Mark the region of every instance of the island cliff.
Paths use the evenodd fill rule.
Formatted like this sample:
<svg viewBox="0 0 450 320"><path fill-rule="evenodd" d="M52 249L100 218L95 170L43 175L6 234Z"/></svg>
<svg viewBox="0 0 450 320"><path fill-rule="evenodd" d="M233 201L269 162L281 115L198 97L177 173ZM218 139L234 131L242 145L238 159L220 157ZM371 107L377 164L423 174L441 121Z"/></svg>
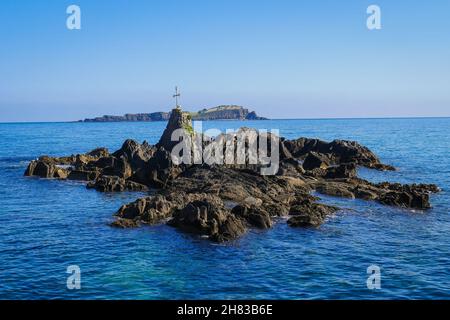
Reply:
<svg viewBox="0 0 450 320"><path fill-rule="evenodd" d="M290 227L319 227L331 214L339 212L340 208L320 203L319 198L311 194L314 190L321 194L353 199L358 198L398 207L425 210L431 207L429 199L431 193L439 192L439 188L432 184L373 183L357 177L357 167L364 167L376 170L396 170L392 166L381 163L379 159L372 151L356 142L340 140L327 142L316 139L302 138L291 140L281 139L279 145L279 168L275 176L264 176L259 174L259 165L247 163L240 165L174 164L171 155L172 142L169 138L174 130L183 129L191 136L202 135L191 131L191 115L176 108L172 112L167 126L157 146L126 139L120 149L111 154L106 148L98 148L87 153L58 158L43 156L31 162L24 175L65 180L83 180L87 182L87 187L101 192L142 191L153 190L150 194L120 208L116 213L112 226L124 228L165 223L185 232L197 234L219 243L240 237L250 228L268 229L276 223L285 221L279 217L288 217L287 222ZM212 139L205 145L214 143ZM252 129L242 128L244 132Z"/></svg>
<svg viewBox="0 0 450 320"><path fill-rule="evenodd" d="M197 112L190 112L192 119L197 121L220 120L267 120L266 118L258 116L255 111L250 111L244 107L232 105L224 105L213 108L201 110ZM127 114L121 116L105 115L101 117L90 119L81 120L81 122L141 122L164 121L168 121L171 114L170 112L155 112L153 113Z"/></svg>

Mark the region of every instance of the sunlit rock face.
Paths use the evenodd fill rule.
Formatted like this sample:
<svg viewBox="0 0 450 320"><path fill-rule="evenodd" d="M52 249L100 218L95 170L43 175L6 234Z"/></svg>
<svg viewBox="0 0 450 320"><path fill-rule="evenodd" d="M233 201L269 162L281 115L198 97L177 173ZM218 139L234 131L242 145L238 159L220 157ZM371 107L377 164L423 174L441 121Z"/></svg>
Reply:
<svg viewBox="0 0 450 320"><path fill-rule="evenodd" d="M172 141L172 135L174 131L180 129L184 129L188 133L193 133L192 120L190 114L182 111L181 108L178 107L172 110L170 118L166 127L157 145L156 144L157 148L162 147L168 151L171 151L178 141Z"/></svg>

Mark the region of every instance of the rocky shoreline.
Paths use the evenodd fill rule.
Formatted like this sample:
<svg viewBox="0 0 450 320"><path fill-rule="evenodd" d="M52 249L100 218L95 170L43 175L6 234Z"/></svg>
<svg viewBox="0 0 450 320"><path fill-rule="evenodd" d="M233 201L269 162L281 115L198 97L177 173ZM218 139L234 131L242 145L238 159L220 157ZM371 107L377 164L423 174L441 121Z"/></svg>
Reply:
<svg viewBox="0 0 450 320"><path fill-rule="evenodd" d="M357 177L357 167L361 166L376 170L396 170L392 166L383 164L372 151L356 142L339 140L327 142L316 139L301 138L293 140L280 139L279 150L279 168L277 174L272 176L260 176L257 165L199 165L174 164L170 154L174 143L168 140L172 131L180 127L192 134L191 118L178 109L173 109L167 127L158 144L152 145L127 139L120 149L112 153L105 148L98 148L87 153L65 157L52 157L44 156L30 162L24 176L86 181L87 187L103 192L138 191L157 190L153 194L124 205L117 212L112 226L125 228L136 227L142 224L150 225L164 222L183 231L208 237L212 241L221 242L239 238L250 228L268 229L272 227L279 217L289 217L287 223L292 227L318 227L332 214L340 208L319 203L319 198L310 194L314 191L327 195L376 201L385 205L424 210L431 208L430 194L439 192L439 188L432 184L418 184L404 185L396 183L373 183Z"/></svg>

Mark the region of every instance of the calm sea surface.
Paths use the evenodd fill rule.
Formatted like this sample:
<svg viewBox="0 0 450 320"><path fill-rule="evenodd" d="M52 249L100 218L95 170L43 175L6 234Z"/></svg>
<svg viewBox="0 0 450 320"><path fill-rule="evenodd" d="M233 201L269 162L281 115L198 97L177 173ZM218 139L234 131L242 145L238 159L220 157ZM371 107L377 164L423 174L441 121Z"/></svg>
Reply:
<svg viewBox="0 0 450 320"><path fill-rule="evenodd" d="M23 173L29 161L43 154L55 156L85 152L102 145L115 151L128 138L156 143L166 123L62 123L0 124L0 299L92 299L299 299L379 299L450 298L450 118L434 119L309 120L237 121L204 122L203 127L224 129L242 126L280 130L281 135L290 138L305 136L331 140L336 138L356 140L372 149L384 162L399 167L399 172L379 172L361 169L359 174L372 181L388 181L437 183L444 191L432 197L433 209L425 212L398 209L360 200L322 197L322 201L344 208L319 229L294 229L287 226L285 220L281 220L269 231L252 231L235 242L218 245L163 225L127 230L115 229L108 226L114 212L123 204L134 200L143 194L135 193L104 194L86 189L83 183L25 178ZM374 291L366 289L367 269L371 264L381 267L381 289ZM68 265L78 265L81 269L81 290L70 291L66 287Z"/></svg>

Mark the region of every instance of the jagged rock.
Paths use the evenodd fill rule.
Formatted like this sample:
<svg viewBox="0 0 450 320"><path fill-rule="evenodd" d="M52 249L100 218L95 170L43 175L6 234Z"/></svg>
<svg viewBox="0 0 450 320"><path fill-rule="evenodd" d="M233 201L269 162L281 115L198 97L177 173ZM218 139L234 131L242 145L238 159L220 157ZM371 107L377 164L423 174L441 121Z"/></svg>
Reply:
<svg viewBox="0 0 450 320"><path fill-rule="evenodd" d="M357 185L353 190L353 192L356 198L358 198L366 200L376 200L378 197L376 190L371 189L367 187Z"/></svg>
<svg viewBox="0 0 450 320"><path fill-rule="evenodd" d="M52 164L47 163L43 161L37 160L39 161L33 160L28 166L26 170L24 175L27 176L38 176L44 178L52 178L55 166Z"/></svg>
<svg viewBox="0 0 450 320"><path fill-rule="evenodd" d="M353 163L370 168L381 170L395 170L395 168L391 166L382 164L376 155L372 151L356 142L343 140L335 140L329 143L323 141L318 139L299 138L295 140L286 140L283 142L286 147L295 158L303 159L311 152L319 153L328 156L330 164L336 164Z"/></svg>
<svg viewBox="0 0 450 320"><path fill-rule="evenodd" d="M175 192L178 190L182 190L188 193L206 193L216 195L225 200L244 205L249 197L261 199L262 203L261 207L272 216L283 216L288 214L290 202L296 194L302 194L307 195L311 189L307 186L296 186L282 177L274 176L262 176L250 170L240 170L218 166L195 166L188 169L170 183L167 187L168 191Z"/></svg>
<svg viewBox="0 0 450 320"><path fill-rule="evenodd" d="M194 135L194 132L192 126L192 121L191 117L188 113L184 113L180 108L173 109L169 120L167 126L162 135L157 145L158 148L162 147L166 150L170 152L173 148L180 141L172 141L172 134L176 129L181 129L185 130L186 134Z"/></svg>
<svg viewBox="0 0 450 320"><path fill-rule="evenodd" d="M374 184L362 179L354 178L350 179L345 179L329 181L314 182L313 187L319 192L327 195L351 198L361 198L367 200L374 200L383 204L407 208L418 209L427 209L432 208L429 199L429 194L438 192L440 190L434 185L427 185L423 184L419 185L405 185L394 183L382 182L384 183Z"/></svg>
<svg viewBox="0 0 450 320"><path fill-rule="evenodd" d="M173 219L169 221L169 225L179 228L187 232L208 236L212 241L221 242L235 239L245 233L246 229L242 221L238 219L233 215L224 207L221 199L217 197L211 201L199 200L188 203L183 209L179 210L174 214Z"/></svg>
<svg viewBox="0 0 450 320"><path fill-rule="evenodd" d="M169 181L177 177L184 170L184 166L177 166L173 164L172 158L170 152L163 148L165 147L160 147L155 153L153 157L149 160L145 167L136 174L137 181L145 181L149 184L159 188L165 187Z"/></svg>
<svg viewBox="0 0 450 320"><path fill-rule="evenodd" d="M67 177L68 180L88 181L93 181L97 179L100 174L101 173L97 170L91 170L93 171L87 170L71 170Z"/></svg>
<svg viewBox="0 0 450 320"><path fill-rule="evenodd" d="M291 159L287 159L280 162L280 166L277 175L282 176L286 176L297 177L302 176L305 174L305 170L303 168L302 164L300 164L298 160L290 158Z"/></svg>
<svg viewBox="0 0 450 320"><path fill-rule="evenodd" d="M57 166L54 171L53 177L59 179L67 179L68 175L69 175L69 171L67 169L63 168Z"/></svg>
<svg viewBox="0 0 450 320"><path fill-rule="evenodd" d="M24 176L35 176L43 178L53 178L66 179L68 175L68 171L66 169L56 166L52 161L48 162L41 160L33 160L28 166L25 172Z"/></svg>
<svg viewBox="0 0 450 320"><path fill-rule="evenodd" d="M109 151L107 148L103 148L97 148L87 153L86 154L86 155L91 157L96 158L108 157L109 155Z"/></svg>
<svg viewBox="0 0 450 320"><path fill-rule="evenodd" d="M288 224L293 227L310 227L308 226L316 227L320 226L324 221L326 217L335 212L339 210L339 208L315 202L310 199L297 199L292 205L289 214L293 216L288 220Z"/></svg>
<svg viewBox="0 0 450 320"><path fill-rule="evenodd" d="M138 220L148 224L154 224L159 222L164 219L169 217L178 204L170 199L162 195L156 195L139 199L134 202L127 205L123 205L116 214L119 218L124 219L138 219Z"/></svg>
<svg viewBox="0 0 450 320"><path fill-rule="evenodd" d="M340 183L336 183L326 182L328 183L323 183L316 185L316 190L321 193L327 195L332 196L343 197L347 198L354 199L355 197L354 193L352 192L347 184Z"/></svg>
<svg viewBox="0 0 450 320"><path fill-rule="evenodd" d="M96 189L97 191L104 192L130 191L147 191L148 187L144 185L122 178L115 176L101 176L94 181L96 182L89 182L86 188L92 189Z"/></svg>
<svg viewBox="0 0 450 320"><path fill-rule="evenodd" d="M133 175L133 171L130 165L126 159L122 156L119 158L112 157L106 158L102 158L97 161L95 165L100 168L105 164L108 166L103 167L102 173L105 175L116 176L121 177L119 178L127 179Z"/></svg>
<svg viewBox="0 0 450 320"><path fill-rule="evenodd" d="M381 193L378 199L379 203L407 208L428 209L432 207L429 201L429 194L437 192L440 190L434 185L417 184L409 185L403 185L396 183L391 183L385 182L374 186L381 188Z"/></svg>
<svg viewBox="0 0 450 320"><path fill-rule="evenodd" d="M182 192L168 192L165 194L159 194L138 199L134 202L122 206L116 214L119 218L130 219L138 219L143 222L149 224L154 224L171 216L174 211L181 209L186 206L187 203L198 200L207 201L211 201L214 196L202 193L187 193L180 191Z"/></svg>
<svg viewBox="0 0 450 320"><path fill-rule="evenodd" d="M328 158L324 155L314 152L309 152L305 159L303 163L303 169L308 170L312 170L318 168L322 169L326 169L328 168L330 163L329 162Z"/></svg>
<svg viewBox="0 0 450 320"><path fill-rule="evenodd" d="M262 229L266 229L272 227L273 223L268 212L261 208L256 206L238 205L233 208L231 212L237 217L241 218L247 222L251 226Z"/></svg>
<svg viewBox="0 0 450 320"><path fill-rule="evenodd" d="M120 149L113 153L113 156L118 159L122 158L127 160L133 170L136 170L143 167L150 160L156 150L146 142L140 144L134 140L128 139L124 143Z"/></svg>
<svg viewBox="0 0 450 320"><path fill-rule="evenodd" d="M37 161L41 161L45 163L57 165L70 165L74 163L76 159L76 156L72 155L73 156L62 157L58 157L40 156Z"/></svg>
<svg viewBox="0 0 450 320"><path fill-rule="evenodd" d="M324 176L327 179L336 179L349 178L353 178L357 176L357 168L355 164L353 163L349 163L351 164L342 164L338 166L328 167Z"/></svg>

